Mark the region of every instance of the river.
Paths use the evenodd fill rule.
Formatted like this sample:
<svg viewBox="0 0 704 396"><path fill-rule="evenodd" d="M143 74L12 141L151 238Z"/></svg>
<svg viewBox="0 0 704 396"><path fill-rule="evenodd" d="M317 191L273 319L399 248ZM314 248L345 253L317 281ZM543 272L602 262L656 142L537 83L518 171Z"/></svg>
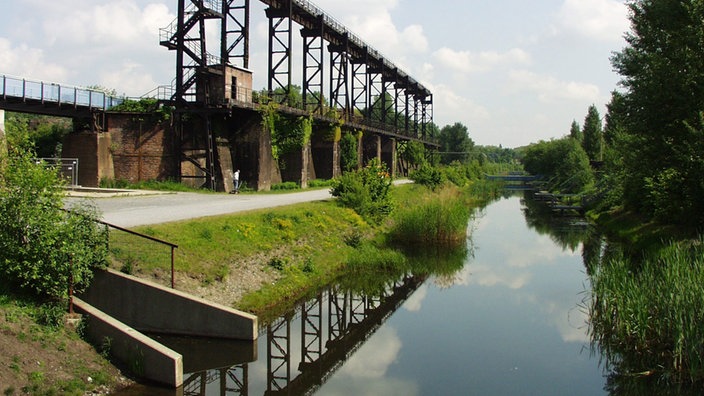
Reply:
<svg viewBox="0 0 704 396"><path fill-rule="evenodd" d="M261 330L261 336L256 343L217 343L194 340L162 340L184 354L185 386L177 394L206 395L320 394L325 395L593 395L610 394L606 389L607 378L599 356L591 353L585 304L590 289L578 237L587 226L578 220L562 226L562 234L547 232L530 216L521 196L509 196L501 199L478 211L470 222L467 254L455 273L419 277L408 275L387 283L383 293L368 298L333 287ZM128 394L175 394L170 391L135 386Z"/></svg>

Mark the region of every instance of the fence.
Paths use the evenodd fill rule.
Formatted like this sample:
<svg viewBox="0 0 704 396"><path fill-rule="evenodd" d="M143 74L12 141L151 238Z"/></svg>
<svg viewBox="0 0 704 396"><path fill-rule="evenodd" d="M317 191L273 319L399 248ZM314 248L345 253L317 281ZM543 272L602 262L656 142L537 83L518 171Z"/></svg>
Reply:
<svg viewBox="0 0 704 396"><path fill-rule="evenodd" d="M57 169L62 179L68 182L69 186L78 186L78 182L79 158L36 158L37 164L45 163L47 167Z"/></svg>

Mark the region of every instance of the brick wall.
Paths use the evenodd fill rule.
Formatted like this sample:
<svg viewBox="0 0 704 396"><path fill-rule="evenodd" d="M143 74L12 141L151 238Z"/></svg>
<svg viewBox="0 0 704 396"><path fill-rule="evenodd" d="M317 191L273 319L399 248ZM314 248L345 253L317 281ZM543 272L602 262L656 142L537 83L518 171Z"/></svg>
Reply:
<svg viewBox="0 0 704 396"><path fill-rule="evenodd" d="M110 150L112 154L115 179L123 179L132 182L151 180L161 180L172 179L176 177L173 148L173 135L167 122L153 122L148 116L141 114L127 114L109 113L107 123L107 129L112 139Z"/></svg>

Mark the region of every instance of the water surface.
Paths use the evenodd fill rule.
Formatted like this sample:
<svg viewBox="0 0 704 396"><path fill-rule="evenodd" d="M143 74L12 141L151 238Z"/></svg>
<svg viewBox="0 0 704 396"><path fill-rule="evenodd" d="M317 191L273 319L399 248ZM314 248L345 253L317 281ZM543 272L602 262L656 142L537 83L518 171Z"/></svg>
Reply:
<svg viewBox="0 0 704 396"><path fill-rule="evenodd" d="M388 283L383 294L365 298L334 287L263 330L257 343L243 347L239 344L215 347L222 353L207 351L190 365L187 342L173 347L185 353L184 362L186 367L207 366L208 355L217 367L204 372L186 374L183 394L231 395L294 394L355 395L448 395L465 394L488 395L605 395L605 376L599 365L599 357L590 353L585 312L582 305L588 285L579 242L566 242L527 222L521 198L509 197L491 204L471 221L468 253L460 270L452 275L415 277L410 274Z"/></svg>

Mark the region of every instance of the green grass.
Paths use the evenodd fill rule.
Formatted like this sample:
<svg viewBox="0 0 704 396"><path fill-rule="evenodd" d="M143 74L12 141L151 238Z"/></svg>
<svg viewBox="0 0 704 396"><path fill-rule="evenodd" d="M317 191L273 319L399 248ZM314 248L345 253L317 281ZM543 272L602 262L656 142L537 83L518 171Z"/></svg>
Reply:
<svg viewBox="0 0 704 396"><path fill-rule="evenodd" d="M112 385L115 380L105 371L88 368L88 361L98 362L103 369L109 367L108 362L93 354L89 356L85 355L86 348L79 353L68 346L82 342L76 332L64 327L65 306L59 306L39 300L34 296L17 291L0 280L0 337L9 338L16 344L28 344L27 350L36 350L31 356L13 355L0 350L0 357L23 385L18 387L8 386L0 386L0 390L7 394L15 394L24 393L42 395L82 395L102 385ZM54 356L54 360L64 362L59 370L51 370L42 363L50 356ZM86 382L87 377L94 379L91 383Z"/></svg>
<svg viewBox="0 0 704 396"><path fill-rule="evenodd" d="M437 193L430 194L429 192L416 197L415 205L402 205L395 213L393 225L390 232L390 240L396 244L408 246L420 245L425 246L463 246L466 242L468 222L471 210L470 204L457 188L446 187Z"/></svg>
<svg viewBox="0 0 704 396"><path fill-rule="evenodd" d="M244 296L234 305L238 308L258 314L264 323L267 317L276 315L310 293L321 289L343 274L368 272L374 274L412 270L413 262L387 243L387 231L394 225L394 218L378 226L371 226L351 209L341 207L335 199L256 211L141 227L134 230L178 245L175 262L177 287L182 276L199 279L203 286L216 288L233 270L247 266L248 270L275 271L277 280L274 284L265 284L257 291ZM117 232L112 232L110 245L117 262L112 265L141 276L156 277L167 285L170 269L170 249ZM437 194L421 186L404 185L391 188L394 199L403 207L423 207L422 203L455 199L457 192ZM463 216L450 215L455 220L461 218L463 223L456 227L463 243L466 239L467 214L474 203L458 198L462 203ZM438 221L442 222L446 218L441 216Z"/></svg>
<svg viewBox="0 0 704 396"><path fill-rule="evenodd" d="M674 381L704 381L704 267L704 238L693 242L669 244L657 253L649 255L640 263L620 256L608 259L592 270L592 296L589 306L591 321L591 335L596 348L601 349L620 374L631 375L635 374L650 375L655 374Z"/></svg>

